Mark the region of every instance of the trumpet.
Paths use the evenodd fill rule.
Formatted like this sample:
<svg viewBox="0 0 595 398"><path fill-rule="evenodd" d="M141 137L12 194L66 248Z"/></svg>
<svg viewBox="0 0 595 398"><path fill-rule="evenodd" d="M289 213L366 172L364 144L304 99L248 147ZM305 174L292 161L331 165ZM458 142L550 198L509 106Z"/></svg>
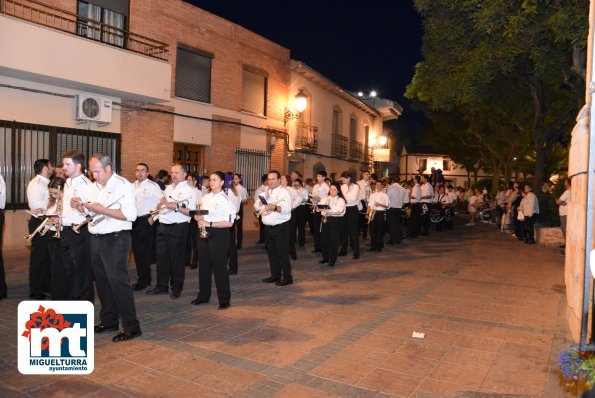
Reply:
<svg viewBox="0 0 595 398"><path fill-rule="evenodd" d="M156 209L150 212L150 216L148 217L148 221L150 225L153 225L155 217L159 216L159 215L171 212L172 210L167 208L164 204L163 206L159 207ZM186 198L182 200L178 200L174 199L171 195L169 196L172 200L172 201L179 205L183 208L186 208L189 203L190 198Z"/></svg>
<svg viewBox="0 0 595 398"><path fill-rule="evenodd" d="M58 197L56 207L56 213L59 215L63 214L62 213L63 201L63 193L62 189L59 185L58 188ZM62 228L61 221L61 216L59 216L58 221L55 225L56 229L56 231L54 235L53 236L54 239L61 239L61 232Z"/></svg>
<svg viewBox="0 0 595 398"><path fill-rule="evenodd" d="M25 237L27 241L31 242L35 235L39 234L40 236L44 236L50 228L49 217L48 217L44 219L44 220L33 232Z"/></svg>
<svg viewBox="0 0 595 398"><path fill-rule="evenodd" d="M373 206L368 214L368 222L366 223L371 224L375 216L376 212L375 206L374 208Z"/></svg>
<svg viewBox="0 0 595 398"><path fill-rule="evenodd" d="M205 226L200 226L200 229L199 236L201 239L205 239L209 237L209 234ZM201 216L208 215L209 212L210 211L199 208L202 206L198 206L197 215Z"/></svg>
<svg viewBox="0 0 595 398"><path fill-rule="evenodd" d="M72 229L76 234L80 234L80 231L83 226L90 223L91 226L95 226L101 222L110 218L105 215L99 215L95 214L85 216L86 218L79 224L72 224ZM119 203L125 196L121 196L120 198L105 207L109 209L112 206Z"/></svg>

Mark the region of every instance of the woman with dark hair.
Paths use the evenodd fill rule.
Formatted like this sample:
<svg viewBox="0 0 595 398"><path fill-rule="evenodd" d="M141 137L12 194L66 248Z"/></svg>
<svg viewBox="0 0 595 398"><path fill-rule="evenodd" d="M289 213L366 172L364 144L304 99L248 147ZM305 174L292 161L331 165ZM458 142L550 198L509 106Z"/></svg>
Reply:
<svg viewBox="0 0 595 398"><path fill-rule="evenodd" d="M68 300L70 291L70 280L63 262L61 248L61 239L56 239L50 238L48 241L48 249L50 257L51 295L51 300ZM63 194L64 188L65 180L61 178L53 178L49 183L48 188L50 195L47 210L47 214L57 214L61 211L57 207L60 199ZM53 218L51 222L55 225L50 228L49 234L54 235L57 229L61 227L57 218Z"/></svg>
<svg viewBox="0 0 595 398"><path fill-rule="evenodd" d="M322 245L322 259L319 263L323 264L327 263L332 267L336 263L338 247L343 227L346 202L339 183L333 183L330 188L329 195L325 200L325 204L329 205L330 208L322 211L323 222L321 223L322 233L321 239Z"/></svg>
<svg viewBox="0 0 595 398"><path fill-rule="evenodd" d="M358 208L358 203L361 207L359 200L360 195L359 190L360 189L358 184L354 183L354 176L346 171L341 174L341 182L342 180L341 190L346 202L346 206L344 226L343 230L341 247L339 255L346 255L347 251L348 241L350 241L354 259L358 259L360 256L360 252L358 230L359 215Z"/></svg>
<svg viewBox="0 0 595 398"><path fill-rule="evenodd" d="M203 197L202 210L208 210L208 215L195 215L199 228L208 234L205 238L199 231L199 292L196 299L191 302L194 306L210 302L212 279L211 275L214 275L219 303L219 309L223 310L230 306L230 292L229 273L227 269L227 260L230 242L230 231L236 216L236 209L223 190L225 179L224 173L217 171L210 176L209 184L211 191Z"/></svg>

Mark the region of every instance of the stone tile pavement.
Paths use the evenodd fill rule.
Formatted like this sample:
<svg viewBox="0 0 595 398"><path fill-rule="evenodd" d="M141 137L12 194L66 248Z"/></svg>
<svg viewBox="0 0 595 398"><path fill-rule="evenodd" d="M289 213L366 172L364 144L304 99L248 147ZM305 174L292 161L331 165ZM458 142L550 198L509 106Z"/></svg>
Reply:
<svg viewBox="0 0 595 398"><path fill-rule="evenodd" d="M534 245L525 245L487 225L466 229L460 221L453 231L435 232L373 254L364 252L360 261L347 257L334 268L319 265L309 241L293 263L295 285L280 288L259 281L268 275L266 255L260 245L251 244L256 236L247 232L240 256L240 273L232 278L232 308L218 312L216 300L207 305L193 306L189 304L198 291L197 271L187 269L185 289L180 299L134 293L144 336L126 343L111 343L111 336L96 335L95 371L87 376L24 376L17 371L17 305L27 294L27 251L5 253L10 299L0 301L0 397L68 397L72 396L121 397L392 397L572 397L561 388L556 356L568 338L564 315L563 259L555 249ZM425 339L412 339L412 331L425 332Z"/></svg>

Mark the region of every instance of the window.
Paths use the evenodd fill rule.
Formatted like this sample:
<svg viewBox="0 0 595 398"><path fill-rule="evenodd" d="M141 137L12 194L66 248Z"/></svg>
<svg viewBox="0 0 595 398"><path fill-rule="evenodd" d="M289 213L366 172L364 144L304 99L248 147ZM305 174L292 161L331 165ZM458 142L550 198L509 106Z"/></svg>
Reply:
<svg viewBox="0 0 595 398"><path fill-rule="evenodd" d="M418 162L419 167L418 170L420 173L424 173L427 168L427 164L428 160L427 158L425 159L419 159Z"/></svg>
<svg viewBox="0 0 595 398"><path fill-rule="evenodd" d="M260 73L258 73L245 69L243 71L242 98L242 110L256 114L266 116L267 100L267 77Z"/></svg>
<svg viewBox="0 0 595 398"><path fill-rule="evenodd" d="M357 120L353 115L350 119L350 139L351 141L355 141L357 138Z"/></svg>
<svg viewBox="0 0 595 398"><path fill-rule="evenodd" d="M443 166L442 170L444 171L448 171L449 170L450 160L443 160Z"/></svg>
<svg viewBox="0 0 595 398"><path fill-rule="evenodd" d="M337 106L336 105L333 109L332 120L332 133L335 134L341 134L342 130L342 113L341 109Z"/></svg>
<svg viewBox="0 0 595 398"><path fill-rule="evenodd" d="M189 49L178 47L176 59L176 71L175 94L178 97L209 103L211 100L210 96L211 92L211 71L212 55Z"/></svg>
<svg viewBox="0 0 595 398"><path fill-rule="evenodd" d="M77 34L83 36L106 43L115 45L120 47L124 47L126 24L126 19L128 12L128 1L115 2L108 0L94 0L94 3L82 1L78 1L78 11Z"/></svg>
<svg viewBox="0 0 595 398"><path fill-rule="evenodd" d="M61 157L64 152L73 149L79 149L88 159L93 153L101 152L111 157L115 170L119 170L120 164L120 134L39 125L17 122L0 120L0 172L6 181L7 193L7 209L20 209L27 208L26 189L28 183L34 175L33 166L36 159L49 159L53 165L61 163Z"/></svg>

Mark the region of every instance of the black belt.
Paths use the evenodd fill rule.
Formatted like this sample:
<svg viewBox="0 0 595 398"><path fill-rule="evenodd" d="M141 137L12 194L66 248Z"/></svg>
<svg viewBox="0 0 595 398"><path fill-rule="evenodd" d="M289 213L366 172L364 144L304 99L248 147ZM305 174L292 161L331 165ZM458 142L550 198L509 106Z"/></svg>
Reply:
<svg viewBox="0 0 595 398"><path fill-rule="evenodd" d="M278 227L286 224L290 222L288 221L278 224L274 225L266 225L266 224L264 225L270 228Z"/></svg>
<svg viewBox="0 0 595 398"><path fill-rule="evenodd" d="M147 215L137 216L137 219L149 218L150 216L150 214L145 214Z"/></svg>
<svg viewBox="0 0 595 398"><path fill-rule="evenodd" d="M101 238L116 237L120 235L118 234L128 233L131 231L127 230L119 230L121 231L110 232L112 233L100 234L90 234L94 237Z"/></svg>

